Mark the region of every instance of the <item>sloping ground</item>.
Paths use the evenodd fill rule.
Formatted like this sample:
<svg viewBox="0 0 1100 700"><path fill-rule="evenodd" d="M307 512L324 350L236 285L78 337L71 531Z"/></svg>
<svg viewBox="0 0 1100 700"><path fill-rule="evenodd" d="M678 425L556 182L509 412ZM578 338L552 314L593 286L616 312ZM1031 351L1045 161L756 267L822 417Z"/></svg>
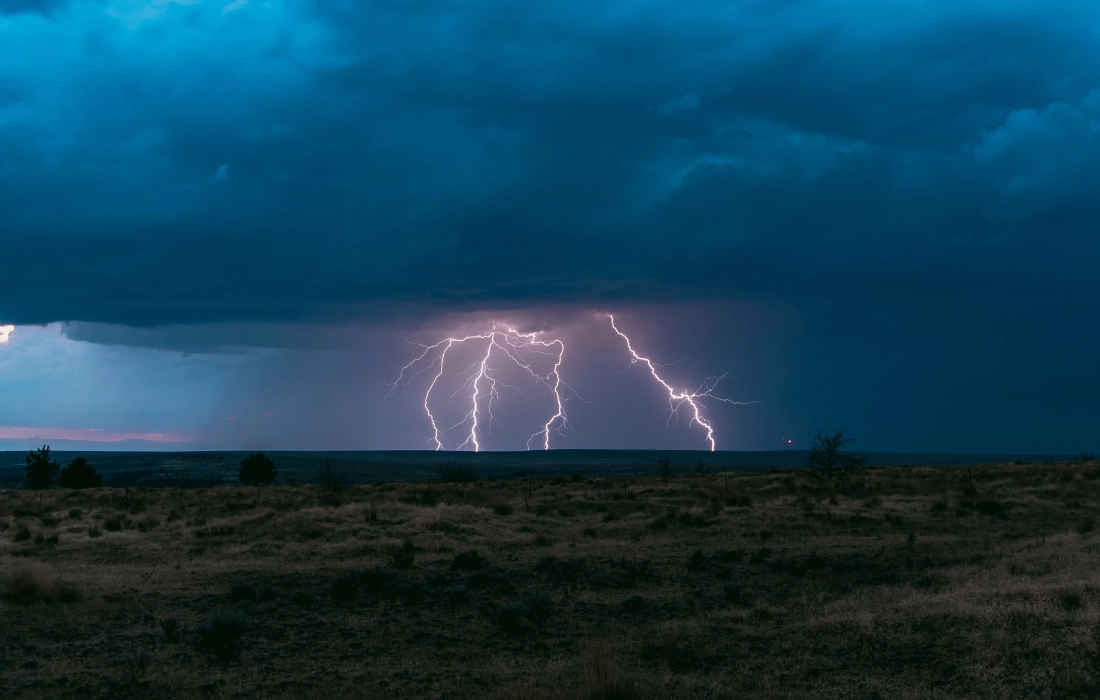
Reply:
<svg viewBox="0 0 1100 700"><path fill-rule="evenodd" d="M1095 697L1100 691L1100 563L1095 522L1100 512L1100 464L870 469L842 490L804 473L676 475L666 481L657 477L565 478L456 485L390 484L325 492L316 487L140 489L126 505L117 490L0 492L0 570L5 586L0 605L0 697L13 697L742 698ZM244 622L239 646L232 626Z"/></svg>

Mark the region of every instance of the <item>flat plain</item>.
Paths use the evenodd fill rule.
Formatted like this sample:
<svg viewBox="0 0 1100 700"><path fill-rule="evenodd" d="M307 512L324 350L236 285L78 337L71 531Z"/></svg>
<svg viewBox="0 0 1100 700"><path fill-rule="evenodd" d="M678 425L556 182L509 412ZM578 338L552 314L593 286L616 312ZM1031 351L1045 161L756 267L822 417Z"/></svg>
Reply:
<svg viewBox="0 0 1100 700"><path fill-rule="evenodd" d="M96 697L457 698L917 698L1096 697L1100 690L1100 534L1100 464L1093 462L866 468L843 486L802 471L699 473L559 477L501 481L251 487L0 491L0 697L9 698Z"/></svg>

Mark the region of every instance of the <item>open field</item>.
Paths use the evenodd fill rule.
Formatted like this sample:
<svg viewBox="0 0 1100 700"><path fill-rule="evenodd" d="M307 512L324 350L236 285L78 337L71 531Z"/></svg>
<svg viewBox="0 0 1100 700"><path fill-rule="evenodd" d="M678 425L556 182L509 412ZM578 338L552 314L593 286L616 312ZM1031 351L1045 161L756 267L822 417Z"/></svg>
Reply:
<svg viewBox="0 0 1100 700"><path fill-rule="evenodd" d="M844 491L803 472L577 477L450 484L351 485L334 492L304 485L264 488L138 489L127 505L120 489L0 491L0 697L522 698L1096 698L1100 685L1100 462L1075 463L866 469ZM243 620L243 638L237 646L232 629ZM207 616L230 607L213 625Z"/></svg>
<svg viewBox="0 0 1100 700"><path fill-rule="evenodd" d="M453 460L474 470L479 478L487 480L570 475L605 476L648 475L657 472L660 459L668 457L675 471L752 472L803 468L808 452L798 450L746 451L556 450L509 452L463 452L401 451L267 452L278 462L280 483L309 483L315 481L318 464L327 457L332 459L336 470L349 483L372 483L394 481L427 481L437 479L439 464ZM54 459L64 464L81 455L106 479L105 485L120 484L125 470L131 482L150 486L210 486L236 483L238 465L247 452L197 452L77 451L55 449ZM938 466L1025 461L1061 461L1071 458L1065 455L874 453L855 453L865 456L870 466ZM22 484L24 461L28 451L41 446L37 442L26 449L0 451L0 487L18 487Z"/></svg>

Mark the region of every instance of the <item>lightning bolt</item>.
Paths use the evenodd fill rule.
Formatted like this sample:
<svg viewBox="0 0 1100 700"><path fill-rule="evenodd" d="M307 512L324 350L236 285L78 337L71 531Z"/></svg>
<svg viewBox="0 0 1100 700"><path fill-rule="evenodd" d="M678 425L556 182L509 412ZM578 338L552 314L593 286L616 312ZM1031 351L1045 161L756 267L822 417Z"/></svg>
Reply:
<svg viewBox="0 0 1100 700"><path fill-rule="evenodd" d="M401 369L387 396L433 368L437 369L424 395L423 406L433 431L432 441L436 451L444 449L444 439L448 433L458 428L465 428L465 438L456 448L481 451L480 437L483 421L491 425L493 421L493 404L501 398L498 385L519 390L500 381L493 363L496 356L523 370L535 381L549 390L555 402L555 411L540 430L531 435L527 440L528 450L540 435L543 449L550 450L551 432L562 433L569 423L563 391L572 388L562 379L560 371L566 349L562 340L539 340L540 332L522 333L510 327L503 331L495 329L488 333L446 338L432 345L420 346L423 351ZM466 369L467 379L451 397L465 390L470 391L470 409L458 423L441 429L431 408L432 393L446 369L447 354L455 345L485 341L485 351L481 359ZM552 368L544 375L532 364L540 359L552 360Z"/></svg>
<svg viewBox="0 0 1100 700"><path fill-rule="evenodd" d="M627 349L631 356L631 365L645 365L654 379L669 392L670 421L679 414L679 410L686 404L691 408L692 416L688 424L696 423L706 431L706 440L712 453L716 448L713 425L702 414L701 399L708 398L732 404L743 405L754 402L738 402L717 396L713 392L717 385L726 375L715 377L709 377L694 391L687 389L678 391L660 377L653 362L649 359L638 354L634 349L630 339L617 327L613 315L608 314L612 329L625 341Z"/></svg>
<svg viewBox="0 0 1100 700"><path fill-rule="evenodd" d="M565 393L577 394L562 377L561 370L566 350L564 340L543 340L541 331L522 333L511 327L499 331L495 323L491 331L458 337L448 337L431 345L419 345L421 352L401 369L387 396L408 385L426 372L434 372L423 398L422 404L432 429L432 442L436 451L445 449L445 441L452 432L461 429L464 436L455 449L481 451L483 431L494 423L493 407L501 398L500 387L510 388L522 394L519 388L506 384L499 378L500 364L520 368L553 396L555 409L541 429L530 435L527 441L528 450L540 442L543 450L551 449L551 433L562 435L569 424ZM669 393L669 424L685 406L691 410L689 425L696 424L705 430L707 444L712 452L716 449L714 427L703 414L703 399L711 399L741 406L751 402L737 402L715 395L714 390L725 375L707 378L694 390L676 390L657 373L658 365L638 354L628 336L619 329L612 314L607 314L612 330L624 340L633 365L644 365L655 380ZM453 425L441 427L432 409L433 393L448 368L448 354L454 347L484 343L484 353L464 370L456 371L457 376L465 376L465 381L450 395L452 399L463 393L469 396L469 408L460 420Z"/></svg>

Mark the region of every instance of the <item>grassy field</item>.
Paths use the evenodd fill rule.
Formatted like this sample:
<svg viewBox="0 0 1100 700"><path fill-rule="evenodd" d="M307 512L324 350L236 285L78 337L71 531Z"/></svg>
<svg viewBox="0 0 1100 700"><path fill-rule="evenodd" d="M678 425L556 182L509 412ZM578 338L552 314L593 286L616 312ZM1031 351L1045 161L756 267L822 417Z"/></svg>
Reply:
<svg viewBox="0 0 1100 700"><path fill-rule="evenodd" d="M1100 536L1093 530L1100 511L1100 463L866 469L842 491L803 472L555 479L461 484L354 485L332 493L317 486L137 490L127 504L121 490L0 491L0 696L7 698L91 697L512 698L1050 698L1095 697L1100 693Z"/></svg>

